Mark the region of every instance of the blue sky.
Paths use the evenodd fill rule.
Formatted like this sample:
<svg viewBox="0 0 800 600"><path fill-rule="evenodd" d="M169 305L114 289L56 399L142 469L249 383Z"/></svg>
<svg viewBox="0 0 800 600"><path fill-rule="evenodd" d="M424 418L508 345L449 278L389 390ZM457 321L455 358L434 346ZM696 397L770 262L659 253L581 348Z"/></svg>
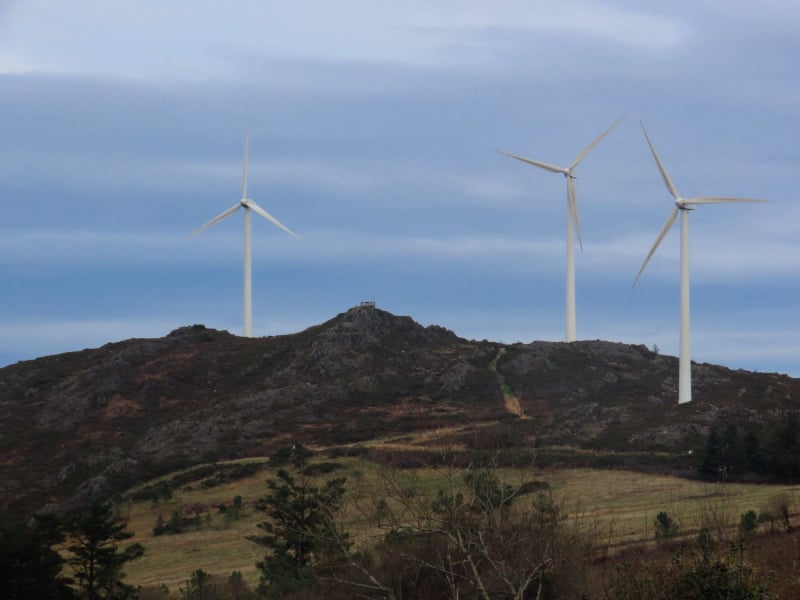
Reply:
<svg viewBox="0 0 800 600"><path fill-rule="evenodd" d="M0 3L0 198L0 365L133 337L157 337L188 323L241 332L242 218L239 214L195 237L185 235L239 200L243 136L251 133L249 195L303 238L299 242L257 217L254 223L254 334L285 334L316 324L366 299L425 324L438 323L465 337L505 342L564 339L565 192L563 178L503 157L500 149L563 166L619 116L628 117L576 170L584 249L576 258L578 337L657 345L666 354L678 353L679 245L677 228L666 238L635 289L632 281L673 205L638 125L643 120L681 195L727 195L770 199L769 205L701 206L691 214L693 360L800 376L800 199L800 67L800 4L790 0L667 3L507 0L400 2L358 0L238 1L224 5L204 0L10 0Z"/></svg>

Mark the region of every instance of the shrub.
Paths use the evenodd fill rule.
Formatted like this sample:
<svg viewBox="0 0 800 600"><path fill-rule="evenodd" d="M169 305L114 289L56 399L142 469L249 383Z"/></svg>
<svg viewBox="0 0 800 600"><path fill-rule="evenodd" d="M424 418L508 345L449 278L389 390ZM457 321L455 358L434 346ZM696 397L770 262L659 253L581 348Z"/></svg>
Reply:
<svg viewBox="0 0 800 600"><path fill-rule="evenodd" d="M655 528L655 536L657 542L662 543L672 539L678 534L679 527L676 521L665 511L662 511L658 513L654 522Z"/></svg>
<svg viewBox="0 0 800 600"><path fill-rule="evenodd" d="M757 513L753 510L749 510L741 515L739 526L739 529L741 533L745 534L753 532L757 529L758 523L758 517Z"/></svg>
<svg viewBox="0 0 800 600"><path fill-rule="evenodd" d="M269 466L274 467L279 467L289 465L299 466L305 464L306 460L313 455L313 452L307 449L301 444L296 444L289 447L282 448L273 453L270 457Z"/></svg>
<svg viewBox="0 0 800 600"><path fill-rule="evenodd" d="M608 600L638 600L645 598L656 600L776 600L755 571L745 565L733 563L721 556L692 552L687 554L678 554L668 561L650 562L633 566L628 564L618 564L616 574L607 588L604 598Z"/></svg>

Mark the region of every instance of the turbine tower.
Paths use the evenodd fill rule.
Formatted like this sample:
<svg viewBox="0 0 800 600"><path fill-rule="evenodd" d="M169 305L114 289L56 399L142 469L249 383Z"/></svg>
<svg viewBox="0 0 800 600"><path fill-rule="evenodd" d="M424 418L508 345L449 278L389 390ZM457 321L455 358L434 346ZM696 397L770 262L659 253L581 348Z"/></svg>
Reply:
<svg viewBox="0 0 800 600"><path fill-rule="evenodd" d="M242 181L242 196L238 203L229 208L205 224L193 231L188 235L195 235L222 221L232 215L242 207L244 211L244 267L243 336L252 338L252 261L251 238L251 210L298 240L300 238L247 196L247 175L249 136L249 131L245 139Z"/></svg>
<svg viewBox="0 0 800 600"><path fill-rule="evenodd" d="M578 240L582 251L582 243L573 171L595 146L607 136L624 118L624 116L615 122L582 151L569 166L565 168L501 151L499 153L543 169L549 171L563 174L566 180L567 192L567 238L566 309L566 342L576 341L575 275L574 254L574 232L577 232Z"/></svg>
<svg viewBox="0 0 800 600"><path fill-rule="evenodd" d="M766 200L722 197L701 196L685 199L680 196L661 161L642 122L641 127L664 182L675 201L675 205L644 262L633 284L635 286L652 256L674 223L680 212L681 218L680 247L680 343L679 366L679 404L690 402L692 398L691 375L690 328L689 244L689 213L695 205L754 202L766 202Z"/></svg>

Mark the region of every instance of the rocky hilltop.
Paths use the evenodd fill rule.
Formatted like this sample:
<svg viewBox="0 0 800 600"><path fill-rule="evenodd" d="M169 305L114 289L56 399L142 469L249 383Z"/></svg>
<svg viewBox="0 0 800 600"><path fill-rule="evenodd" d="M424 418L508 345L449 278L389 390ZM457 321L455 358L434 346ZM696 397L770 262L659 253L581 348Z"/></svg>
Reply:
<svg viewBox="0 0 800 600"><path fill-rule="evenodd" d="M511 445L559 446L587 450L682 452L718 423L758 421L787 410L800 409L800 380L781 375L735 371L713 365L694 365L694 402L677 407L677 358L652 353L646 347L603 342L505 344L464 340L440 326L423 327L412 320L368 306L353 308L320 325L292 335L246 339L199 325L180 328L161 339L133 339L93 349L40 358L0 369L0 507L14 511L63 508L97 493L110 494L169 470L203 462L267 454L279 447L299 443L314 447L344 447L420 432L444 432L428 443L476 447L494 444L500 430Z"/></svg>

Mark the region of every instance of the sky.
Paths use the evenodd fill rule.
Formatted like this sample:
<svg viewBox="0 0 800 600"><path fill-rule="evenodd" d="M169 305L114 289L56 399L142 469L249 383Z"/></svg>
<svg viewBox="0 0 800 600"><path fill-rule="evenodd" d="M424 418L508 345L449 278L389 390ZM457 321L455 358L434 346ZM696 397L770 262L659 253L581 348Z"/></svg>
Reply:
<svg viewBox="0 0 800 600"><path fill-rule="evenodd" d="M197 323L242 334L242 211L195 237L187 234L240 200L244 136L250 131L248 195L302 238L298 241L257 216L253 223L254 335L263 336L301 331L364 301L427 325L439 324L466 338L508 342L564 339L566 205L564 177L502 156L497 149L564 166L617 118L627 117L575 170L583 247L576 256L578 338L642 344L676 356L679 336L679 227L667 235L636 286L631 284L674 205L641 133L642 120L681 196L712 195L768 199L768 204L699 206L691 215L692 360L800 377L800 143L800 4L793 0L683 1L389 0L237 0L223 4L206 0L0 0L0 321L0 365L135 337L160 337L180 326Z"/></svg>

